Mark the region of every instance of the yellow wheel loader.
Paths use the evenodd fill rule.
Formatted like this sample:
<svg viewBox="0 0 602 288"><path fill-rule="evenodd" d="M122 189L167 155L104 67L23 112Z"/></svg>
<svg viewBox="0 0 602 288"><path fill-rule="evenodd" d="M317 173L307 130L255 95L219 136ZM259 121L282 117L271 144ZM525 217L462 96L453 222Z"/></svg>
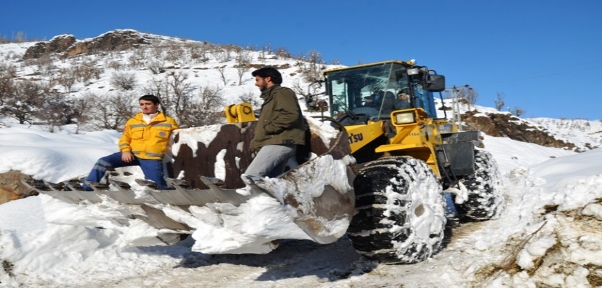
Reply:
<svg viewBox="0 0 602 288"><path fill-rule="evenodd" d="M387 61L350 67L331 69L324 72L324 79L313 84L325 85L326 100L317 95L306 97L307 106L318 109L321 101L329 104L331 121L347 132L351 153L357 161L355 166L357 174L353 184L356 200L355 212L348 230L348 235L357 251L368 258L391 263L415 263L428 258L440 248L443 238L447 212L452 211L460 218L471 220L487 220L500 215L504 202L501 193L501 182L497 166L490 153L479 149L479 131L459 131L458 123L452 123L447 120L445 107L436 107L434 93L439 93L440 103L444 103L440 92L445 91L445 77L426 67L415 65L415 61ZM447 192L451 201L446 201L443 191Z"/></svg>
<svg viewBox="0 0 602 288"><path fill-rule="evenodd" d="M84 191L79 180L51 183L40 180L24 183L39 192L71 205L90 208L96 217L107 217L87 224L96 227L126 229L144 223L156 238L167 244L177 243L183 235L191 234L194 239L211 239L211 229L230 229L241 238L266 242L261 245L255 243L218 250L195 244L192 250L205 253L266 253L274 249L278 239L307 239L323 244L332 243L347 234L357 252L368 258L387 263L415 263L428 258L440 248L446 223L446 202L443 191L452 192L457 212L467 219L484 220L498 216L503 204L497 167L490 154L477 148L478 132L459 132L456 125L437 115L433 94L444 90L444 77L412 62L389 61L324 71L324 81L312 83L310 87L325 84L323 95L307 95L307 107L329 105L329 115L322 115L322 122L308 116L307 143L285 173L275 178L251 179L242 175L254 156L249 147L257 121L252 107L245 103L228 106L225 111L228 124L174 130L171 147L165 160L170 190L159 190L150 182L132 178L125 169L117 168L100 183L87 183L94 191ZM255 221L246 214L260 197L268 197L281 206L281 222L289 221L303 234L279 233L277 227L267 227L259 232L246 231L244 221ZM397 95L402 92L409 96L409 103L399 103ZM269 225L278 226L283 223L265 222ZM112 213L98 213L109 208ZM63 225L70 219L59 219Z"/></svg>

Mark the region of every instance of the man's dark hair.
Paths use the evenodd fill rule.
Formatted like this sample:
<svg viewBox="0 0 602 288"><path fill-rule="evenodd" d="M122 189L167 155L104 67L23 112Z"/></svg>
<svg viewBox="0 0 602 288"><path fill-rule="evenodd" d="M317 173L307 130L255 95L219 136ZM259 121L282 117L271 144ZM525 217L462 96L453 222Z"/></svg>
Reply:
<svg viewBox="0 0 602 288"><path fill-rule="evenodd" d="M145 100L153 102L153 104L160 104L160 102L159 98L153 95L145 95L141 97L140 96L139 100Z"/></svg>
<svg viewBox="0 0 602 288"><path fill-rule="evenodd" d="M282 82L282 76L280 72L276 69L272 67L263 67L252 72L252 76L258 76L262 78L270 77L272 82L275 84L280 85Z"/></svg>

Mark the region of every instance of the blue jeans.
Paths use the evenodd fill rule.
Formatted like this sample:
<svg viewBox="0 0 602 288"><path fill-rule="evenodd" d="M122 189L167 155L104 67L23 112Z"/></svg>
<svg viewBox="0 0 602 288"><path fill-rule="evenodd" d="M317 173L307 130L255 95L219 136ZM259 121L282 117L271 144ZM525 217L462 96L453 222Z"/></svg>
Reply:
<svg viewBox="0 0 602 288"><path fill-rule="evenodd" d="M146 179L151 180L157 184L160 189L166 189L167 185L164 176L163 160L152 160L140 159L134 156L134 160L130 162L124 162L122 159L122 152L118 152L98 159L91 171L86 179L89 182L100 182L108 169L115 168L138 165L142 170ZM85 190L91 191L93 189L84 183L82 186Z"/></svg>

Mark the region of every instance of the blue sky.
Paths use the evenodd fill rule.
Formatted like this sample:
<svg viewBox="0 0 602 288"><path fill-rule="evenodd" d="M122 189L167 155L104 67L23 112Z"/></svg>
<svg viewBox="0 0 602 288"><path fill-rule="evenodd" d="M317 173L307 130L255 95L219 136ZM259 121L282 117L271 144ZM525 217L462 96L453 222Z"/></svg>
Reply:
<svg viewBox="0 0 602 288"><path fill-rule="evenodd" d="M134 29L139 31L215 43L259 47L269 44L273 48L284 47L295 56L317 50L328 63L336 60L345 65L396 59L401 60L416 59L418 65L425 65L446 76L447 87L469 85L479 93L477 104L492 107L499 92L503 93L507 108L520 107L526 111L525 117L534 117L602 119L600 93L594 84L602 82L602 17L598 16L602 8L602 1L592 0L562 1L558 0L452 1L434 0L428 1L384 0L360 1L311 0L297 1L242 1L238 0L208 1L161 0L47 1L10 0L3 3L0 12L0 37L12 38L19 32L24 32L27 38L49 39L57 35L68 33L79 39L94 37L115 29Z"/></svg>

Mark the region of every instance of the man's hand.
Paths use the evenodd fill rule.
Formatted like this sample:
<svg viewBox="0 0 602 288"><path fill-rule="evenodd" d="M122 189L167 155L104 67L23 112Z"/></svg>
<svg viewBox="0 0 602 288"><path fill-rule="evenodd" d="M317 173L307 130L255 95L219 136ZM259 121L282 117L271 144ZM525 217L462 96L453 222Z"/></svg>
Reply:
<svg viewBox="0 0 602 288"><path fill-rule="evenodd" d="M128 151L126 152L122 152L122 160L125 162L130 162L134 160L134 157L132 153Z"/></svg>

